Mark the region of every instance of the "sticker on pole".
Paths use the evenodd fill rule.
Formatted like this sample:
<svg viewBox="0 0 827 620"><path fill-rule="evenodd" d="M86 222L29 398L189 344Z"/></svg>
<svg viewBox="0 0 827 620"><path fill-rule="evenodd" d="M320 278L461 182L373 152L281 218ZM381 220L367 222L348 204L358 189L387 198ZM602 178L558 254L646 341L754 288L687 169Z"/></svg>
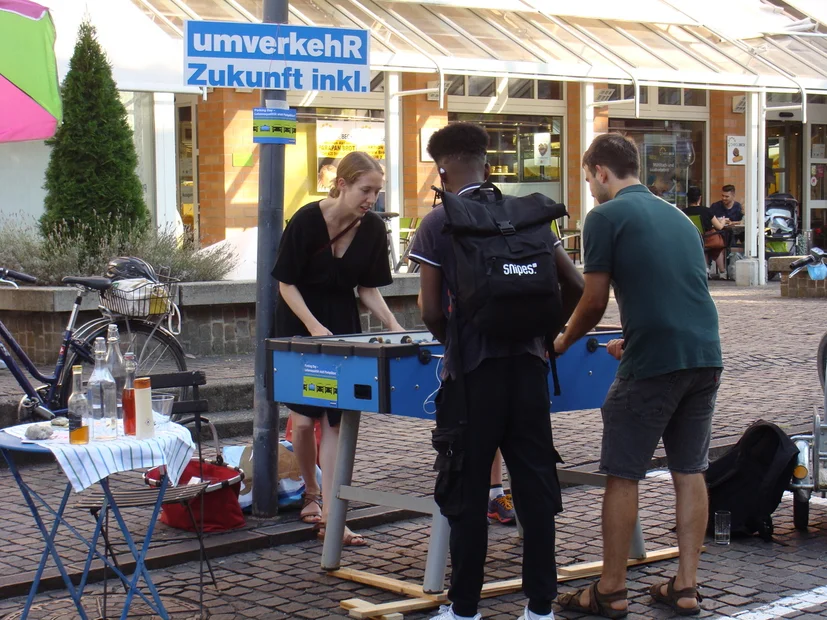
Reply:
<svg viewBox="0 0 827 620"><path fill-rule="evenodd" d="M206 21L186 21L184 33L184 66L185 84L192 86L219 88L245 88L308 91L312 90L359 93L370 91L370 36L368 30L356 29L298 26L285 24Z"/></svg>
<svg viewBox="0 0 827 620"><path fill-rule="evenodd" d="M311 399L320 401L319 405L327 405L332 407L336 407L338 403L338 369L334 366L321 365L309 363L305 363L303 368L302 387L302 394L305 399Z"/></svg>
<svg viewBox="0 0 827 620"><path fill-rule="evenodd" d="M271 108L253 108L253 142L267 144L296 144L296 110Z"/></svg>

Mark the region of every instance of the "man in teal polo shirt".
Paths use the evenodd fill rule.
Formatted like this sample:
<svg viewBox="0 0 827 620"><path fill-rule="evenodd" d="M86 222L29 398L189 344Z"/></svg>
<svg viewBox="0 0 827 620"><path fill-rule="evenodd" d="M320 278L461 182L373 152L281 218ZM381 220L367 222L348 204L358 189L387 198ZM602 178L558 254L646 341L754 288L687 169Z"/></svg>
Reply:
<svg viewBox="0 0 827 620"><path fill-rule="evenodd" d="M584 174L598 205L587 215L583 232L585 290L565 332L557 338L554 348L559 356L603 318L612 285L620 308L623 339L609 343L609 353L620 359L619 371L602 408L604 426L600 470L608 476L603 502L603 568L600 580L579 591L559 596L558 602L564 608L619 619L627 614L626 564L638 508L638 481L644 478L659 440L663 440L677 496L676 511L680 560L677 576L650 589L652 597L682 615L700 613L696 574L707 522L708 500L703 472L707 469L712 416L722 367L717 311L708 289L703 243L693 223L679 209L655 196L639 181L639 156L635 143L616 133L598 136L583 157Z"/></svg>

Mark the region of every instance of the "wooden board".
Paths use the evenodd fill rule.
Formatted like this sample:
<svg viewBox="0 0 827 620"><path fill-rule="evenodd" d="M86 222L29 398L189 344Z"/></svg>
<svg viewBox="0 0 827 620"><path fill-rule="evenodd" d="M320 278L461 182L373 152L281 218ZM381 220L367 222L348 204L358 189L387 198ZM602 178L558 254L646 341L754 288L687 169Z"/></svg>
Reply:
<svg viewBox="0 0 827 620"><path fill-rule="evenodd" d="M447 591L440 595L429 595L424 593L421 586L394 578L351 569L340 569L329 573L330 575L371 586L380 589L413 597L409 599L380 604L373 604L362 599L348 599L340 603L341 608L348 610L350 618L363 619L395 620L396 615L436 608L440 604L447 601ZM575 564L558 568L558 582L563 582L600 575L602 568L602 561ZM481 594L483 598L490 598L520 591L522 587L522 578L492 582L484 585ZM627 566L634 566L679 557L678 547L670 547L649 552L644 559L630 559Z"/></svg>

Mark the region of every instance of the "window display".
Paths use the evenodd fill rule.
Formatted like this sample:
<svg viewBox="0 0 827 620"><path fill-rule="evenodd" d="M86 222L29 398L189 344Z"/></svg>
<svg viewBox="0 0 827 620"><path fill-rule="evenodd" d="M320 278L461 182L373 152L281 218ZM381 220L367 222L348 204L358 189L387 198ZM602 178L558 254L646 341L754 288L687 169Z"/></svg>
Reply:
<svg viewBox="0 0 827 620"><path fill-rule="evenodd" d="M534 192L539 192L561 201L561 167L562 117L453 113L449 113L449 122L460 121L475 122L485 127L490 137L489 156L488 160L491 168L491 180L500 187L505 194L522 195Z"/></svg>
<svg viewBox="0 0 827 620"><path fill-rule="evenodd" d="M681 208L686 206L686 190L691 186L704 187L704 164L703 160L704 146L704 121L645 120L640 119L609 119L609 131L616 131L634 139L640 152L641 160L641 181L656 195Z"/></svg>

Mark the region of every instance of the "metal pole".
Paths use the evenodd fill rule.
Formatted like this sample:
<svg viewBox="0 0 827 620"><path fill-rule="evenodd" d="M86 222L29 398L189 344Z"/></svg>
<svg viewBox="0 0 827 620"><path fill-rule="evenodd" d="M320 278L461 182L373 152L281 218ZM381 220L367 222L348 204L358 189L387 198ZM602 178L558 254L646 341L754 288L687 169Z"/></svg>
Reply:
<svg viewBox="0 0 827 620"><path fill-rule="evenodd" d="M253 455L253 514L260 517L271 517L277 513L278 449L279 417L278 403L269 402L266 387L267 360L264 340L273 336L274 320L274 311L278 293L277 286L270 273L274 265L282 233L284 204L284 144L260 144L257 267L256 338L254 405L255 413ZM288 23L288 0L263 0L263 23ZM261 90L261 106L267 107L267 101L286 101L286 92L282 90Z"/></svg>

